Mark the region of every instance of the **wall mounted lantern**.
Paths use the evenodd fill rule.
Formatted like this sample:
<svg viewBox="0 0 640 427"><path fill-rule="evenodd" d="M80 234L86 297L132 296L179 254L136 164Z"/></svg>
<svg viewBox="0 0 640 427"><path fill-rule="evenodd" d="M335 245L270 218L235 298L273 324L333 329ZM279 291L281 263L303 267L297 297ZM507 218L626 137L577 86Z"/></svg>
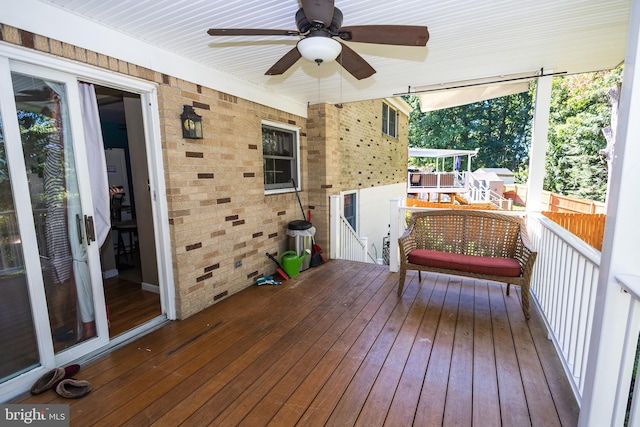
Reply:
<svg viewBox="0 0 640 427"><path fill-rule="evenodd" d="M183 107L183 111L181 115L182 131L183 138L196 139L203 139L202 122L202 117L196 114L192 106L184 105Z"/></svg>

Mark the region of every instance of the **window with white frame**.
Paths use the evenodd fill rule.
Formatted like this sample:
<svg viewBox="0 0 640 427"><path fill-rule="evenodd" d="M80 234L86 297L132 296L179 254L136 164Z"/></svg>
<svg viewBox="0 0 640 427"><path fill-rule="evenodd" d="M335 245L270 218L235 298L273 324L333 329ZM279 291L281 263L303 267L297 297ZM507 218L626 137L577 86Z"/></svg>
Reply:
<svg viewBox="0 0 640 427"><path fill-rule="evenodd" d="M357 195L354 191L354 193L350 193L344 194L343 199L343 214L346 221L350 224L354 231L357 231Z"/></svg>
<svg viewBox="0 0 640 427"><path fill-rule="evenodd" d="M296 183L299 183L298 174L299 143L298 145L299 133L297 128L271 122L262 122L262 131L263 165L265 191L285 189L292 188L291 180L294 179Z"/></svg>
<svg viewBox="0 0 640 427"><path fill-rule="evenodd" d="M382 132L385 134L395 138L397 137L397 111L386 103L382 103Z"/></svg>

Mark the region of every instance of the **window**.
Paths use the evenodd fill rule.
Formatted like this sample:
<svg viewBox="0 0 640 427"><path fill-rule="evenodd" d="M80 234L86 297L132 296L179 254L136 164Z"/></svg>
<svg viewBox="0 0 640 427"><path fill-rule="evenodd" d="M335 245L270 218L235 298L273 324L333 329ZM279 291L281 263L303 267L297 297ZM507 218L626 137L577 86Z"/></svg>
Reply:
<svg viewBox="0 0 640 427"><path fill-rule="evenodd" d="M344 206L343 210L345 219L351 226L354 230L357 230L356 225L357 225L356 218L357 213L356 202L356 193L350 193L344 194L343 203L344 201Z"/></svg>
<svg viewBox="0 0 640 427"><path fill-rule="evenodd" d="M383 103L382 116L382 133L386 134L395 138L397 137L397 111L385 103Z"/></svg>
<svg viewBox="0 0 640 427"><path fill-rule="evenodd" d="M298 129L277 123L271 123L263 122L262 129L263 163L265 191L273 190L288 189L292 188L291 179L293 178L297 184L299 183L298 174L298 159L299 155L298 138Z"/></svg>

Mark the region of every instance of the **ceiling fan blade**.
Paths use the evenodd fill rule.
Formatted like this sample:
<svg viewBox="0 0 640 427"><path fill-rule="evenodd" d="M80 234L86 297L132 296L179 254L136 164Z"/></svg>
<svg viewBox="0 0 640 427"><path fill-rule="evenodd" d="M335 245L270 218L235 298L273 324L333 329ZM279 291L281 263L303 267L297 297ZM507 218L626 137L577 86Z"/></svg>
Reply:
<svg viewBox="0 0 640 427"><path fill-rule="evenodd" d="M361 26L350 26L339 28L340 37L344 40L356 42L406 46L425 46L429 38L429 33L426 26L383 25L365 25Z"/></svg>
<svg viewBox="0 0 640 427"><path fill-rule="evenodd" d="M367 78L376 73L376 72L367 61L353 50L341 42L342 46L342 51L336 60L339 64L357 79L360 80Z"/></svg>
<svg viewBox="0 0 640 427"><path fill-rule="evenodd" d="M212 36L296 36L300 35L300 32L295 30L266 29L209 29L208 34Z"/></svg>
<svg viewBox="0 0 640 427"><path fill-rule="evenodd" d="M313 24L318 22L323 24L323 27L328 27L332 21L334 13L334 0L301 0L302 6L305 16L308 22Z"/></svg>
<svg viewBox="0 0 640 427"><path fill-rule="evenodd" d="M288 52L269 69L264 75L280 75L284 73L300 59L301 55L296 46Z"/></svg>

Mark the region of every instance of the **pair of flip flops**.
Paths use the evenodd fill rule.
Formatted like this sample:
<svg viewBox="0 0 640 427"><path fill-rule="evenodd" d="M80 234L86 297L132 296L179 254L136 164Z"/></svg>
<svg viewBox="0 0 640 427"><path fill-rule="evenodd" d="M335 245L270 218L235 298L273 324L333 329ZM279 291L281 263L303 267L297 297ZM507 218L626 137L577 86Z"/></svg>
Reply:
<svg viewBox="0 0 640 427"><path fill-rule="evenodd" d="M272 276L265 276L260 278L256 280L256 282L258 286L267 285L281 285L282 283L283 282L275 281Z"/></svg>
<svg viewBox="0 0 640 427"><path fill-rule="evenodd" d="M30 390L32 395L40 394L50 389L54 389L59 396L71 399L76 398L80 398L88 394L91 390L92 386L88 381L72 378L80 369L80 365L74 364L61 368L55 368L42 375L33 385Z"/></svg>

